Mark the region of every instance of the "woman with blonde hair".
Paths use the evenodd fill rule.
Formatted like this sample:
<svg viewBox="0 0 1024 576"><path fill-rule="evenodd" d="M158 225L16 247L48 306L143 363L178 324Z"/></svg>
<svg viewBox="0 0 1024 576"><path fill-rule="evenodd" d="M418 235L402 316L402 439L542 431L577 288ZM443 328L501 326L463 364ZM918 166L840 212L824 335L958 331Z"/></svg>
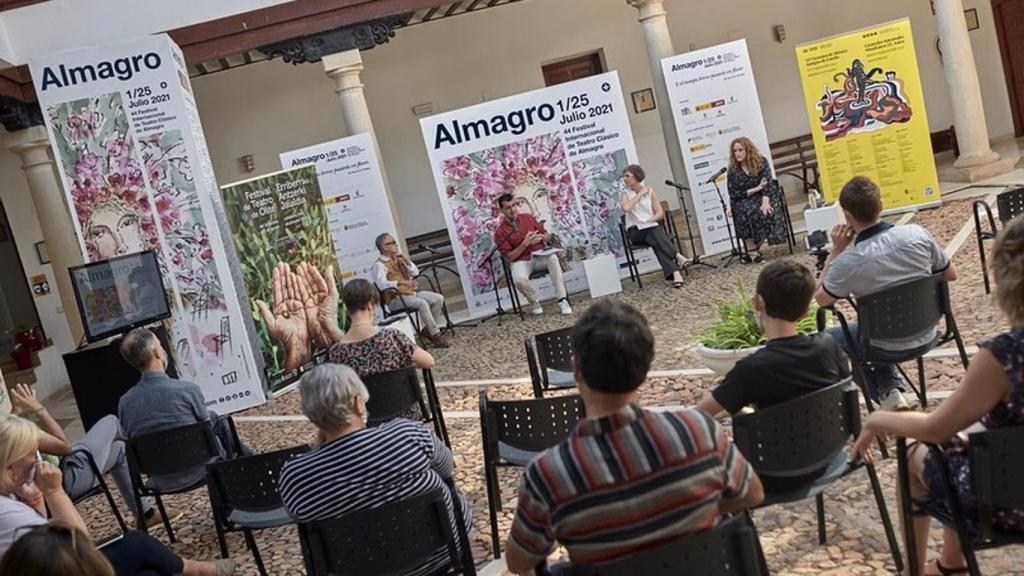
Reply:
<svg viewBox="0 0 1024 576"><path fill-rule="evenodd" d="M787 232L780 191L775 183L768 163L749 138L740 136L731 142L727 186L736 237L745 241L747 254L740 256L743 262L762 262L763 258L760 252L761 245L767 240L770 244L781 244L786 242Z"/></svg>
<svg viewBox="0 0 1024 576"><path fill-rule="evenodd" d="M994 299L997 306L1007 317L1011 326L1009 330L979 344L979 350L972 359L964 379L951 396L932 413L876 411L866 419L854 449L863 459L870 460L875 439L883 433L914 439L908 445L911 498L915 501L927 501L932 506L949 510L942 491L939 463L934 460L923 443L940 444L944 452L956 493L970 525L977 526L977 512L967 451L968 433L1024 425L1024 216L1020 216L1010 222L998 237L993 250L991 264L996 286ZM940 557L924 571L930 516L914 517L915 542L906 546L916 546L919 574L933 575L966 573L965 560L956 532L946 528ZM996 509L993 523L1004 530L1024 532L1024 509Z"/></svg>
<svg viewBox="0 0 1024 576"><path fill-rule="evenodd" d="M46 510L49 509L53 522L58 522L88 537L89 531L63 487L61 471L50 463L40 460L38 449L38 432L36 426L29 421L14 415L0 416L0 554L6 559L6 553L20 537L32 528L47 525ZM194 561L179 557L157 540L145 533L133 531L103 549L102 553L114 568L117 576L144 574L199 576L226 576L234 572L235 564L233 560L223 558L215 563Z"/></svg>

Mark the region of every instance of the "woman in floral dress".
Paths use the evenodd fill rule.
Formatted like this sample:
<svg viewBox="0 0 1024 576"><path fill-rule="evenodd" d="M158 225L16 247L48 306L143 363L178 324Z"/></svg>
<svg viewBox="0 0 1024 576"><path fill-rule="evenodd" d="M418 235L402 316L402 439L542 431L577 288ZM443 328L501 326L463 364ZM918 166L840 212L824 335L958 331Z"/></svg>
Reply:
<svg viewBox="0 0 1024 576"><path fill-rule="evenodd" d="M766 239L772 245L785 243L788 235L781 199L781 193L773 179L770 166L748 137L739 137L730 143L730 158L727 185L736 238L745 241L747 254L740 257L743 262L763 262L760 251L761 246Z"/></svg>
<svg viewBox="0 0 1024 576"><path fill-rule="evenodd" d="M956 391L932 413L876 411L866 419L854 450L868 460L878 434L892 434L915 439L908 449L911 495L915 501L924 501L945 508L939 466L922 443L940 443L945 453L957 495L970 525L976 525L977 514L967 450L968 433L1024 425L1024 216L1012 220L999 236L993 249L992 264L996 284L995 301L1010 322L1010 330L979 344L979 350L972 360L963 381ZM941 556L924 571L930 517L924 516L914 518L917 556L920 563L918 574L938 575L967 573L965 561L956 532L946 528ZM1005 530L1024 532L1024 510L995 509L994 524Z"/></svg>

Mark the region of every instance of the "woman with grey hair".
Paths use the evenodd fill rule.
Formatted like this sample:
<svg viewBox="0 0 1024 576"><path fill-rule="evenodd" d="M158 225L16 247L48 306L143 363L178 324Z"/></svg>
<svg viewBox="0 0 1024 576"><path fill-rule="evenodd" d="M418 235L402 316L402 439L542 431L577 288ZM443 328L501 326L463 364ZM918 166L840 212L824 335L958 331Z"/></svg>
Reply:
<svg viewBox="0 0 1024 576"><path fill-rule="evenodd" d="M451 478L454 464L451 451L422 423L401 419L392 420L378 427L367 428L367 388L353 369L342 364L324 364L303 375L299 385L301 411L318 429L313 451L288 461L283 467L278 488L286 509L299 522L336 518L355 511L375 508L388 503L420 495L445 486L445 481ZM448 561L448 551L442 547L411 574L433 574L443 569ZM470 528L470 512L463 495L458 492L466 530ZM446 497L453 530L457 529L453 505L446 489Z"/></svg>

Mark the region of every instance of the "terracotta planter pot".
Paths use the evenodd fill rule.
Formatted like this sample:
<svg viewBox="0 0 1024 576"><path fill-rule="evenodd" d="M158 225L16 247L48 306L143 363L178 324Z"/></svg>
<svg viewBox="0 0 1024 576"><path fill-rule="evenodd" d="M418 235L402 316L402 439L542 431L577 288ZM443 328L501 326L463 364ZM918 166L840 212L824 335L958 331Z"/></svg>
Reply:
<svg viewBox="0 0 1024 576"><path fill-rule="evenodd" d="M738 361L764 347L760 346L728 350L714 349L698 344L697 353L707 367L719 375L724 376L729 372Z"/></svg>

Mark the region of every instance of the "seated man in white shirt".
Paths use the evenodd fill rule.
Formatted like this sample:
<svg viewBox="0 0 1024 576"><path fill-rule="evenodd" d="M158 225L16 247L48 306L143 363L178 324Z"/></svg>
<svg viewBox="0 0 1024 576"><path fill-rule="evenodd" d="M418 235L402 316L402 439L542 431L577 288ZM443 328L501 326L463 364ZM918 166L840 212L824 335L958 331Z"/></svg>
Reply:
<svg viewBox="0 0 1024 576"><path fill-rule="evenodd" d="M415 311L418 315L421 336L436 348L447 348L449 344L441 334L435 318L441 314L444 301L443 295L427 290L420 290L415 278L419 273L417 266L407 257L400 253L399 246L395 238L390 233L382 233L374 240L380 256L372 268L373 281L382 292L389 289L396 289L402 297L390 291L383 294L383 303L389 311L404 310Z"/></svg>

